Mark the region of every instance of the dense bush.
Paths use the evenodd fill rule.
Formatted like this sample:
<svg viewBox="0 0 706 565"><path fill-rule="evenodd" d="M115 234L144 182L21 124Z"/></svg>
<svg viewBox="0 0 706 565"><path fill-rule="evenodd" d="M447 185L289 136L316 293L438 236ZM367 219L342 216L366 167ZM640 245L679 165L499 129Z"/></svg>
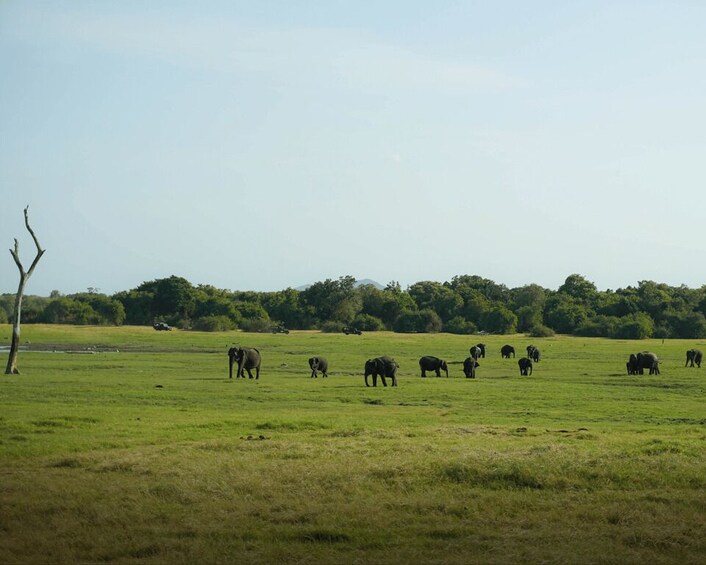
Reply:
<svg viewBox="0 0 706 565"><path fill-rule="evenodd" d="M351 325L356 328L363 331L377 331L384 330L385 326L383 322L378 318L374 316L367 314L358 314L353 321Z"/></svg>
<svg viewBox="0 0 706 565"><path fill-rule="evenodd" d="M477 326L473 323L460 316L455 317L443 324L443 331L454 334L467 335L476 333L478 330Z"/></svg>
<svg viewBox="0 0 706 565"><path fill-rule="evenodd" d="M400 314L394 324L394 331L402 333L431 333L441 331L442 326L442 322L439 316L432 309L425 309L420 311L406 312Z"/></svg>
<svg viewBox="0 0 706 565"><path fill-rule="evenodd" d="M210 315L212 316L205 316L194 320L191 326L193 330L215 332L232 330L236 328L234 321L228 317L223 315L217 316Z"/></svg>
<svg viewBox="0 0 706 565"><path fill-rule="evenodd" d="M326 333L340 333L343 326L339 322L333 321L328 321L322 323L319 328L321 332Z"/></svg>
<svg viewBox="0 0 706 565"><path fill-rule="evenodd" d="M528 334L531 337L550 337L555 335L554 330L542 324L532 327Z"/></svg>
<svg viewBox="0 0 706 565"><path fill-rule="evenodd" d="M245 331L250 332L266 332L270 331L272 325L270 321L265 319L259 318L252 319L243 320L240 327Z"/></svg>

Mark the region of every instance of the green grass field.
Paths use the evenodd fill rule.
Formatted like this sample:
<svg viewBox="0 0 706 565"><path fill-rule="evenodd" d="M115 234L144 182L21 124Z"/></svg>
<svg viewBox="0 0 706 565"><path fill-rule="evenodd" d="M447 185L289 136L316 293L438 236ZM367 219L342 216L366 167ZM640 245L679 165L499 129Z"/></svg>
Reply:
<svg viewBox="0 0 706 565"><path fill-rule="evenodd" d="M0 376L0 563L567 563L706 563L706 369L684 368L684 353L691 346L706 350L706 341L630 341L560 337L533 340L524 336L471 336L378 333L350 336L295 331L287 335L230 333L156 332L150 328L104 328L23 325L22 339L31 349L19 354L20 375ZM227 347L232 343L259 348L263 358L261 380L228 379ZM388 353L400 363L398 388L365 388L361 371L366 358ZM541 348L543 358L530 377L520 377L516 359L501 359L499 349L508 342L521 354L530 342ZM662 358L661 375L627 376L627 355L648 348ZM451 361L450 377L420 379L418 358L432 354ZM475 380L463 378L461 363L478 340L489 345ZM330 378L310 379L307 359L314 354L329 358ZM0 325L0 334L9 345L10 327Z"/></svg>

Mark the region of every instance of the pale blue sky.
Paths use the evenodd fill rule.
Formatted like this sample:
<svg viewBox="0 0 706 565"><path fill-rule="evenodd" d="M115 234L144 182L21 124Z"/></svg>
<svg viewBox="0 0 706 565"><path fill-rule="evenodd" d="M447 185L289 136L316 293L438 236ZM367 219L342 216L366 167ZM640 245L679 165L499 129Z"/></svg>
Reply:
<svg viewBox="0 0 706 565"><path fill-rule="evenodd" d="M28 286L28 294L73 293L93 286L108 294L173 274L231 290L277 290L344 275L408 285L421 280L445 281L458 274L476 274L513 287L533 283L556 289L570 273L581 273L602 289L624 287L646 279L695 287L706 284L704 222L706 169L706 3L698 1L287 1L209 2L0 0L0 250L18 237L26 266L35 252L23 223L22 208L30 205L30 222L47 251ZM0 262L0 292L14 292L19 279L8 251Z"/></svg>

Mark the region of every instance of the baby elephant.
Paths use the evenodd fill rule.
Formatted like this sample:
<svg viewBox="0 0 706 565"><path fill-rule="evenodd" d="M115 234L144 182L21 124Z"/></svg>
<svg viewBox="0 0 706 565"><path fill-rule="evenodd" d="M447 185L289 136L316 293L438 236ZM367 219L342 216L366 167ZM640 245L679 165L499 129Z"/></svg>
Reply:
<svg viewBox="0 0 706 565"><path fill-rule="evenodd" d="M476 374L476 367L480 366L476 360L471 357L467 357L464 361L463 366L463 370L466 378L475 378Z"/></svg>
<svg viewBox="0 0 706 565"><path fill-rule="evenodd" d="M514 347L508 344L505 344L501 349L501 357L504 358L510 358L510 353L514 358L515 356L515 352Z"/></svg>
<svg viewBox="0 0 706 565"><path fill-rule="evenodd" d="M699 369L702 359L702 352L697 349L691 349L686 352L686 363L685 367L688 366L694 367L695 363Z"/></svg>
<svg viewBox="0 0 706 565"><path fill-rule="evenodd" d="M440 377L440 371L444 369L447 379L448 377L448 366L446 361L433 356L425 356L420 358L419 363L421 371L421 377L424 378L426 377L426 371L435 371L437 377Z"/></svg>
<svg viewBox="0 0 706 565"><path fill-rule="evenodd" d="M526 357L522 357L524 358L519 359L518 363L521 376L528 376L532 374L533 369L533 365L532 360Z"/></svg>
<svg viewBox="0 0 706 565"><path fill-rule="evenodd" d="M321 371L323 377L328 377L327 371L328 367L327 359L320 357L313 357L309 359L309 365L312 371L311 378L317 378L317 371Z"/></svg>
<svg viewBox="0 0 706 565"><path fill-rule="evenodd" d="M540 353L539 349L535 346L531 345L527 347L527 357L536 362L540 362Z"/></svg>

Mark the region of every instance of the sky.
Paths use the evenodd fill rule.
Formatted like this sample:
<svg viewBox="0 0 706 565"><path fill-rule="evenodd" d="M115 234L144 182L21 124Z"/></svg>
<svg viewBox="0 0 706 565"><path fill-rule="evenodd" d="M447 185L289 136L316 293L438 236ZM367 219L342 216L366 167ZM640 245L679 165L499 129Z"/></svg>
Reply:
<svg viewBox="0 0 706 565"><path fill-rule="evenodd" d="M121 1L0 0L0 293L15 293L20 276L9 251L17 237L26 269L37 251L24 225L23 209L29 205L29 220L45 252L25 291L29 294L72 293L95 289L108 295L171 275L229 290L274 291L347 275L406 286L425 280L445 281L462 274L479 275L512 288L534 283L556 290L571 273L581 274L602 290L624 288L645 280L697 288L706 283L704 221L706 178L706 3L699 0L455 1L445 0Z"/></svg>

